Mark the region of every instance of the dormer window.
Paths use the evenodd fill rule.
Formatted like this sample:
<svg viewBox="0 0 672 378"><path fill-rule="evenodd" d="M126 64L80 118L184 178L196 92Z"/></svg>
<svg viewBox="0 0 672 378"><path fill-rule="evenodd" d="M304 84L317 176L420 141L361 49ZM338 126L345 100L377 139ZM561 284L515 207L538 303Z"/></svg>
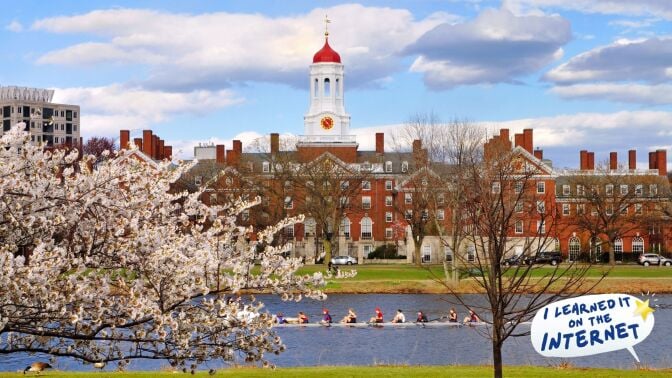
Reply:
<svg viewBox="0 0 672 378"><path fill-rule="evenodd" d="M369 162L365 162L361 164L361 170L364 171L370 171L371 169L371 164Z"/></svg>
<svg viewBox="0 0 672 378"><path fill-rule="evenodd" d="M266 173L270 172L270 163L268 162L263 162L262 167L262 172Z"/></svg>
<svg viewBox="0 0 672 378"><path fill-rule="evenodd" d="M386 161L385 164L385 172L390 173L388 172L392 172L392 162L390 161Z"/></svg>
<svg viewBox="0 0 672 378"><path fill-rule="evenodd" d="M401 165L401 171L404 172L408 172L408 163L407 161L403 161Z"/></svg>

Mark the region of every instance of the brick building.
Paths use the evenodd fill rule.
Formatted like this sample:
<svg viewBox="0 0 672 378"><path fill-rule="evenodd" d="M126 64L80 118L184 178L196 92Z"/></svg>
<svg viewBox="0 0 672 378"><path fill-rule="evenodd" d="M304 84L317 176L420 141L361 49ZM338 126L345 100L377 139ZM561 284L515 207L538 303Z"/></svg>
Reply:
<svg viewBox="0 0 672 378"><path fill-rule="evenodd" d="M301 213L307 217L304 223L285 229L282 239L294 243L293 255L304 256L309 263L322 255L327 239L334 254L355 256L361 261L379 246L392 245L411 262L419 249L422 262L437 263L454 258L454 253L473 260L473 249L466 242L450 249L445 241L446 235L455 232L455 221L450 203L443 198L450 194L451 166L432 162L420 140L413 141L407 152L386 152L384 133L375 134L375 151L362 151L350 131L350 117L345 108L344 66L338 53L332 49L325 34L325 45L314 55L309 74L309 106L304 118L304 134L292 141L282 140L276 132L257 146L244 149L240 140L234 140L231 150L222 145L202 145L195 148L195 157L200 161L182 181L188 189L208 185L202 199L207 203L224 203L234 198L260 196L263 202L242 215L240 223L257 227L273 224L284 217ZM594 152L580 151L581 163L577 170L556 170L540 150L534 150L533 129L526 129L510 138L509 129L503 129L483 145L484 162L504 152L515 155L515 164L535 168L524 189L515 183L491 182L493 194L509 185L515 193L530 192L523 203L515 205L515 218L508 236L514 252L522 251L530 237L542 234L551 240L543 249L558 250L571 260L602 258L606 249L613 249L619 261L649 250L665 252L672 246L672 236L666 221L670 190L667 178L666 151L658 150L649 154L649 169L636 169L636 151L629 151L627 166L619 165L616 152L611 153L607 167L596 166ZM604 218L604 228L590 226L598 218Z"/></svg>

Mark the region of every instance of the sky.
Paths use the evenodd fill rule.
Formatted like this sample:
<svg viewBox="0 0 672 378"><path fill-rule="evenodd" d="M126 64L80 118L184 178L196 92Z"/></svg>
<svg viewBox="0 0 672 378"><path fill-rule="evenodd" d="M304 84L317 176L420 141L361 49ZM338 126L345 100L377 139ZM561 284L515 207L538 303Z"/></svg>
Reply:
<svg viewBox="0 0 672 378"><path fill-rule="evenodd" d="M375 131L392 132L417 114L433 114L445 121L456 118L487 126L488 130L534 128L534 148L541 148L556 167L577 168L581 148L596 152L596 162L606 161L611 150L619 153L619 162L626 163L627 149L638 150L638 167L647 168L648 151L672 146L672 0L416 0L343 2L299 0L289 1L231 0L227 1L79 1L1 0L0 37L4 57L0 62L0 85L56 89L54 102L81 105L81 136L118 136L120 129L131 129L133 134L150 128L187 159L193 157L193 146L199 143L225 143L229 149L233 139L242 139L244 146L261 136L274 132L284 135L303 135L303 115L308 109L308 71L314 53L322 47L325 15L329 16L330 45L340 54L345 67L345 104L361 149L373 149Z"/></svg>

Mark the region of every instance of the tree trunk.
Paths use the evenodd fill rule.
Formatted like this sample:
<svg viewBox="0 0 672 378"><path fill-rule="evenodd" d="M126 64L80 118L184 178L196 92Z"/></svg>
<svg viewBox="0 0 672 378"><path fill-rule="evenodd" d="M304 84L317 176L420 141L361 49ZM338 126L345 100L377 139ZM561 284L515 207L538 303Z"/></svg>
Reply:
<svg viewBox="0 0 672 378"><path fill-rule="evenodd" d="M497 342L494 337L492 341L493 353L493 372L495 378L499 378L503 377L503 367L501 342L497 340Z"/></svg>
<svg viewBox="0 0 672 378"><path fill-rule="evenodd" d="M323 262L325 264L329 264L332 256L331 255L332 248L331 247L331 241L326 238L325 237L322 241L325 254Z"/></svg>
<svg viewBox="0 0 672 378"><path fill-rule="evenodd" d="M421 244L422 240L416 242L414 248L414 261L417 266L421 266L422 265L421 254Z"/></svg>

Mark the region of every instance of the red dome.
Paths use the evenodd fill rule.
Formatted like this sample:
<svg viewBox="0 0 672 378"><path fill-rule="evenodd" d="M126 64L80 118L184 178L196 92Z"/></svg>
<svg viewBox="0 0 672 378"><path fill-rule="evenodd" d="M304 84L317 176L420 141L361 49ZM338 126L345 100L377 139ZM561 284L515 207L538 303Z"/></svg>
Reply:
<svg viewBox="0 0 672 378"><path fill-rule="evenodd" d="M328 39L325 39L325 43L321 50L316 53L313 58L313 63L341 63L341 59L339 54L331 48L328 43Z"/></svg>

